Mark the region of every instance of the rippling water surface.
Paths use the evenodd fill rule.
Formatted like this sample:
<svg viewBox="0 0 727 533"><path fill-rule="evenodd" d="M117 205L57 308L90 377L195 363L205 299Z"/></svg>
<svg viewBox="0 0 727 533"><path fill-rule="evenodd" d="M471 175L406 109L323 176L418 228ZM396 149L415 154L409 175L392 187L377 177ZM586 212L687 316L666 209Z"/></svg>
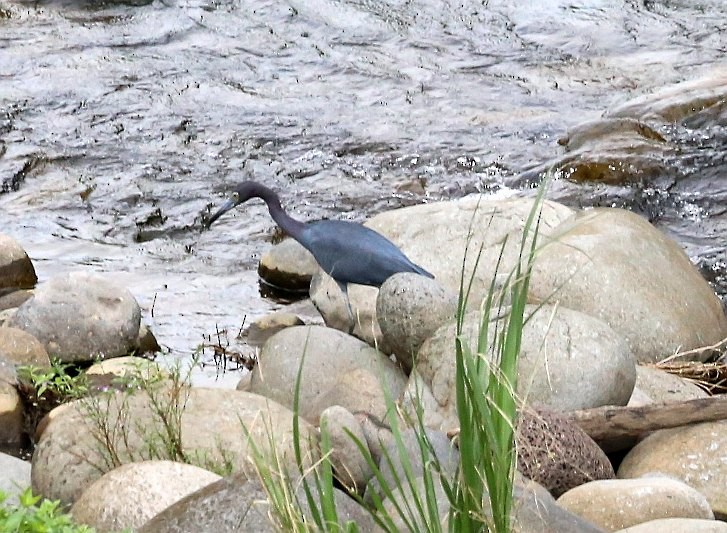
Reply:
<svg viewBox="0 0 727 533"><path fill-rule="evenodd" d="M76 1L0 2L0 231L14 235L30 253L42 281L58 273L79 269L116 273L142 304L149 324L173 356L187 357L215 328L237 330L245 315L248 321L280 306L260 296L255 271L260 254L268 248L273 225L263 206L253 202L208 232L199 231L199 215L248 172L282 192L285 204L300 219L339 218L358 220L390 208L506 188L527 188L533 181L522 176L564 155L557 140L578 124L599 118L626 101L684 80L723 75L727 67L727 4L721 0L459 1L345 1L307 0L280 2L226 0L113 3ZM673 146L666 171L625 184L608 185L559 179L550 195L573 206L618 205L640 212L679 240L721 294L726 293L725 266L727 234L727 107L723 100L676 123L656 125Z"/></svg>

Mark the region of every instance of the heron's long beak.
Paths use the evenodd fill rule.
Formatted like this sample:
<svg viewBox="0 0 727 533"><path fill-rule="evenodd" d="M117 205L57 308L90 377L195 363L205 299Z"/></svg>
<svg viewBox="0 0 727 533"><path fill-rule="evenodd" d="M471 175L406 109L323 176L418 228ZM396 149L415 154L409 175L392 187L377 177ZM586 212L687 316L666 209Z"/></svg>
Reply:
<svg viewBox="0 0 727 533"><path fill-rule="evenodd" d="M232 209L236 206L236 202L232 199L228 199L219 209L219 210L212 215L206 222L205 224L208 228L215 221L225 213Z"/></svg>

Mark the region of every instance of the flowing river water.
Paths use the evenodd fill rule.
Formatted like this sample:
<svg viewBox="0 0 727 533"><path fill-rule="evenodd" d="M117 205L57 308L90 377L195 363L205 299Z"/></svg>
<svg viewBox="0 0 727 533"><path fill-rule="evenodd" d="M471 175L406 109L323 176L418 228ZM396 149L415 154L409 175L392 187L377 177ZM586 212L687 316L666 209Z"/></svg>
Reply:
<svg viewBox="0 0 727 533"><path fill-rule="evenodd" d="M249 203L210 231L200 230L200 216L236 182L251 175L279 190L288 209L300 219L337 218L361 221L380 211L479 192L513 191L526 195L542 169L563 159L566 149L558 140L584 122L597 121L626 102L687 80L712 79L717 97L677 119L649 125L672 146L666 154L633 159L633 180L583 180L562 173L548 196L572 206L623 206L643 214L682 244L721 296L726 294L727 228L727 108L720 82L727 71L727 3L722 0L493 0L489 1L347 0L132 0L125 2L78 0L0 1L0 230L19 240L33 260L41 282L71 269L111 273L136 296L150 325L170 357L185 359L216 329L237 331L244 317L249 321L282 306L260 295L256 270L259 257L269 246L274 225L261 202ZM195 379L203 384L225 386L235 382L208 369Z"/></svg>

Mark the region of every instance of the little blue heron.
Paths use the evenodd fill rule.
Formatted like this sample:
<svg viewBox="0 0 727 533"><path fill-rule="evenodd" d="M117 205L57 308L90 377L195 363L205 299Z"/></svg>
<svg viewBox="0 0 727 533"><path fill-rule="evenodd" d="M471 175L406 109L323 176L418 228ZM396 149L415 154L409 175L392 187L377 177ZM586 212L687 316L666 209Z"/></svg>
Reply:
<svg viewBox="0 0 727 533"><path fill-rule="evenodd" d="M394 273L409 272L433 278L433 275L407 258L401 250L389 240L375 231L357 223L338 220L324 220L305 223L292 218L282 208L279 197L273 190L255 181L244 181L238 185L231 197L205 222L208 227L222 215L228 211L252 198L260 198L266 203L271 216L278 226L297 241L312 254L322 269L335 280L345 297L352 329L355 324L347 290L349 283L379 287Z"/></svg>

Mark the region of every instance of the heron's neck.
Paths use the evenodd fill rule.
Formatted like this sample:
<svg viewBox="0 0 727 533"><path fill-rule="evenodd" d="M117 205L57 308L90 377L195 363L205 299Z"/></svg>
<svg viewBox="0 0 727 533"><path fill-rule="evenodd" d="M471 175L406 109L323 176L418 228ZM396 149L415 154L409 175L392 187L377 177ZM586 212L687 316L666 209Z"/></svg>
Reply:
<svg viewBox="0 0 727 533"><path fill-rule="evenodd" d="M270 215L279 227L289 235L297 240L306 224L295 219L286 213L282 207L278 197L272 190L265 187L261 187L260 194L260 198L266 202Z"/></svg>

